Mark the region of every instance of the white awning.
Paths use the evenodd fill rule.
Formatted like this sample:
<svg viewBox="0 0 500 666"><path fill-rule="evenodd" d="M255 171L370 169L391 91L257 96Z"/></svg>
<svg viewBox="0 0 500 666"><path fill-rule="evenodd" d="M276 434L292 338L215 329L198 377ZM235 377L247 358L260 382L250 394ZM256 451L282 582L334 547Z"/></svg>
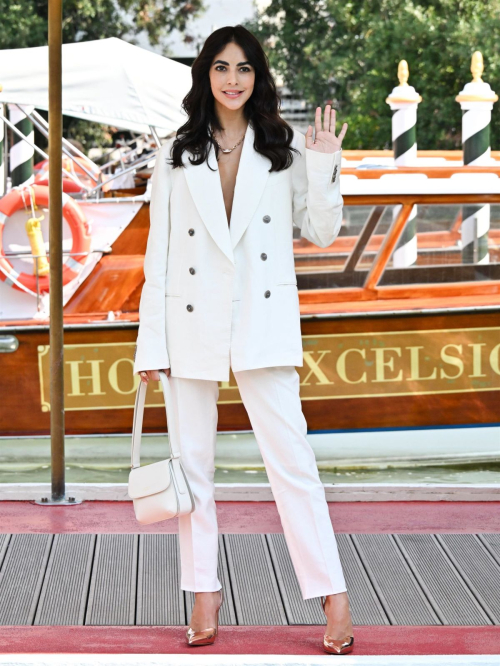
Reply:
<svg viewBox="0 0 500 666"><path fill-rule="evenodd" d="M191 74L190 67L114 37L97 40L62 45L62 114L140 132L150 132L149 125L155 127L162 136L176 130L186 121L186 115L181 109L181 101L191 87ZM29 48L0 50L0 101L33 106L38 109L48 110L48 46Z"/></svg>

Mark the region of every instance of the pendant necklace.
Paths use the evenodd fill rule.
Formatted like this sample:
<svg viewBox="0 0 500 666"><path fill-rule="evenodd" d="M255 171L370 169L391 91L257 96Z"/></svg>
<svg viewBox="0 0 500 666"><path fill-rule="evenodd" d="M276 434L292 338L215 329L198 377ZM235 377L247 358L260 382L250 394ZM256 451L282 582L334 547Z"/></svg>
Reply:
<svg viewBox="0 0 500 666"><path fill-rule="evenodd" d="M220 150L224 153L228 153L232 152L235 148L239 146L243 140L246 134L246 129L245 132L238 142L231 148L223 148L217 140L214 133L212 129L211 128L211 133L213 138Z"/></svg>

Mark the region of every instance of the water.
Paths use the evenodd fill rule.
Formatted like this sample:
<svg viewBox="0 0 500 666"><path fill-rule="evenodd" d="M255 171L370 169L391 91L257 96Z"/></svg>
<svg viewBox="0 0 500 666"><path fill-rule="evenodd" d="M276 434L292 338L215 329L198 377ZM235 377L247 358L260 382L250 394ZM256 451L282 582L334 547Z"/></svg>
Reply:
<svg viewBox="0 0 500 666"><path fill-rule="evenodd" d="M393 461L389 464L356 465L356 455L345 465L320 469L320 478L325 483L431 483L454 484L498 484L500 479L500 461L491 460L486 462L464 461L446 464L411 464ZM68 436L66 440L66 483L127 483L130 469L130 436L89 437L74 437ZM50 482L50 438L1 438L0 443L0 483L29 483ZM215 483L268 483L267 475L261 463L249 454L245 462L245 447L238 450L241 457L241 466L235 465L234 458L229 466L216 458ZM141 463L146 464L164 458L167 454L165 439L160 436L143 437Z"/></svg>

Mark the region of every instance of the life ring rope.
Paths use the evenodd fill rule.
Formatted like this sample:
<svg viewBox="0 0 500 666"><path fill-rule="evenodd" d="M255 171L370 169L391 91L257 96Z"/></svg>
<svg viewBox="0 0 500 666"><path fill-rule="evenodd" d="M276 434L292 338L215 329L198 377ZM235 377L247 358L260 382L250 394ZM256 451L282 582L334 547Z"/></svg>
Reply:
<svg viewBox="0 0 500 666"><path fill-rule="evenodd" d="M14 288L36 295L38 281L38 292L49 292L49 275L30 275L26 273L18 273L5 256L2 243L3 229L8 218L14 213L24 208L26 213L34 218L37 205L41 207L48 207L49 201L49 187L35 184L26 186L18 186L14 188L0 200L0 279ZM74 199L66 193L62 192L63 217L70 227L73 241L71 251L63 266L63 284L65 285L78 276L86 261L91 245L90 227L82 210ZM29 194L29 203L27 200Z"/></svg>

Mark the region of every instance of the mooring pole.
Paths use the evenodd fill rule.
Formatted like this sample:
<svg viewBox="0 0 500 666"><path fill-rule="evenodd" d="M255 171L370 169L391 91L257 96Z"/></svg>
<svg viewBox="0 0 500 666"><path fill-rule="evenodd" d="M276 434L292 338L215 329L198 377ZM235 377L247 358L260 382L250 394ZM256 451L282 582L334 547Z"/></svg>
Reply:
<svg viewBox="0 0 500 666"><path fill-rule="evenodd" d="M491 157L490 134L491 113L498 96L482 78L484 67L483 57L480 51L474 51L471 60L471 72L473 76L473 80L465 85L463 89L455 99L460 103L462 111L462 131L463 165L477 166L490 165L494 163ZM490 203L481 205L463 205L462 210L461 239L462 243L462 264L488 264L490 259L488 243L490 224Z"/></svg>
<svg viewBox="0 0 500 666"><path fill-rule="evenodd" d="M422 97L417 93L414 87L408 84L409 74L409 68L406 60L400 60L398 67L398 76L399 84L386 99L392 111L392 138L395 166L414 166L417 162L417 151L416 132L418 104L422 101ZM409 267L416 263L418 250L416 221L418 205L414 204L405 228L392 257L393 266L397 268ZM399 216L402 206L393 206L393 221Z"/></svg>
<svg viewBox="0 0 500 666"><path fill-rule="evenodd" d="M63 303L63 290L62 271L63 267L62 224L62 44L62 0L49 0L48 11L49 95L49 145L48 149L49 161L49 236L50 270L49 278L50 294L50 390L51 468L52 501L63 500L65 495L65 448L64 443L65 425L64 400Z"/></svg>
<svg viewBox="0 0 500 666"><path fill-rule="evenodd" d="M401 60L398 65L398 76L399 84L386 99L392 111L392 137L394 156L394 162L396 166L414 166L417 161L417 148L416 135L417 113L418 104L422 101L422 97L416 92L414 87L408 84L409 74L409 68L406 60Z"/></svg>

